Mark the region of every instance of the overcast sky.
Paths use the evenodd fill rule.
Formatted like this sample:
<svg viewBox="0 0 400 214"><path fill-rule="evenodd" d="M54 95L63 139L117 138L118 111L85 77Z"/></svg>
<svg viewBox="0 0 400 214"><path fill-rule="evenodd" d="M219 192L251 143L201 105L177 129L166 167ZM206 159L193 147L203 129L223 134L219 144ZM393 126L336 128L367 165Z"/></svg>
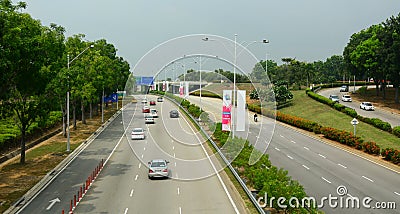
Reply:
<svg viewBox="0 0 400 214"><path fill-rule="evenodd" d="M391 16L397 16L400 11L400 4L398 0L276 0L252 0L248 1L230 0L203 0L199 1L185 0L162 0L158 1L118 0L25 0L28 5L26 12L30 13L35 19L40 19L43 25L54 23L65 27L67 36L82 33L86 35L86 39L91 41L104 38L110 43L114 44L118 50L118 55L123 57L131 64L131 68L150 50L161 43L176 37L193 34L208 34L221 36L234 40L234 35L237 34L237 43L243 43L258 40L267 39L271 42L267 46L260 43L254 43L247 48L259 59L265 59L266 53L269 58L281 64L281 58L292 57L302 61L312 62L325 59L333 55L341 55L351 35L374 24L380 23Z"/></svg>

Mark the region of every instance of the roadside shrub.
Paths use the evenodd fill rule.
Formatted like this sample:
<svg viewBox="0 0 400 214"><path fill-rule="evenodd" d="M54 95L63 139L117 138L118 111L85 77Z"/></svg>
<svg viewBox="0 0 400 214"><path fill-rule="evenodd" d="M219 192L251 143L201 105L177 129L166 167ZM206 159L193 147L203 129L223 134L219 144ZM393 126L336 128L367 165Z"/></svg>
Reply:
<svg viewBox="0 0 400 214"><path fill-rule="evenodd" d="M374 142L366 142L363 144L363 148L364 152L369 153L367 154L379 155L380 153L380 147Z"/></svg>
<svg viewBox="0 0 400 214"><path fill-rule="evenodd" d="M392 133L398 137L400 137L400 126L397 126L392 129Z"/></svg>
<svg viewBox="0 0 400 214"><path fill-rule="evenodd" d="M357 118L358 119L363 122L367 123L379 129L392 133L392 129L391 125L387 122L382 121L381 119L375 118L370 118L364 117L360 115L358 115Z"/></svg>
<svg viewBox="0 0 400 214"><path fill-rule="evenodd" d="M193 104L190 104L188 108L188 112L193 116L197 118L200 116L201 112L200 108L197 106Z"/></svg>
<svg viewBox="0 0 400 214"><path fill-rule="evenodd" d="M346 107L343 105L339 103L334 103L333 106L333 108L339 111L343 111Z"/></svg>
<svg viewBox="0 0 400 214"><path fill-rule="evenodd" d="M308 120L298 117L282 113L278 111L276 113L276 120L281 121L299 128L309 131L313 131L314 127L318 125L320 125L319 124L313 121Z"/></svg>
<svg viewBox="0 0 400 214"><path fill-rule="evenodd" d="M341 143L352 147L357 147L359 148L363 141L360 137L356 136L349 132L329 127L323 127L320 129L322 134L327 138Z"/></svg>
<svg viewBox="0 0 400 214"><path fill-rule="evenodd" d="M391 161L396 151L395 149L391 148L384 148L386 149L382 149L381 154L382 157L386 160Z"/></svg>
<svg viewBox="0 0 400 214"><path fill-rule="evenodd" d="M346 107L340 111L354 118L358 117L357 116L357 113L354 109Z"/></svg>

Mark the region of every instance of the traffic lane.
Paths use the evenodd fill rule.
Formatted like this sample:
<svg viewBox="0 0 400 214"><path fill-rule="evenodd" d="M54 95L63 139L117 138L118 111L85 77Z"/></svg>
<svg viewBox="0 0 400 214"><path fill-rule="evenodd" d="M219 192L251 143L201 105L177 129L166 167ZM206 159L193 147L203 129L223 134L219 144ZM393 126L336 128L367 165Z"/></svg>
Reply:
<svg viewBox="0 0 400 214"><path fill-rule="evenodd" d="M59 211L63 209L69 210L69 202L77 192L79 188L85 181L89 175L98 165L102 159L105 159L111 152L115 144L114 140L118 139L122 132L121 123L121 115L118 115L108 126L86 148L43 190L27 205L20 211L17 213L38 213L51 212L55 210ZM61 200L50 207L51 202L50 201L57 198Z"/></svg>
<svg viewBox="0 0 400 214"><path fill-rule="evenodd" d="M138 141L132 142L131 147L135 152L141 159L152 159L153 155L161 153L160 149L161 147L156 145L153 141L159 137L156 136L162 135L158 138L163 139L162 145L168 145L170 146L169 150L167 147L162 148L162 152L161 155L157 155L157 158L171 158L171 154L174 149L170 148L176 146L175 150L179 151L182 146L181 144L174 145L172 139L170 142L165 140L168 136L168 134L156 129L156 125L158 125L157 120L155 125L148 125L149 137L144 141ZM149 205L145 202L141 202L133 207L126 207L125 212L131 213L132 212L147 210L154 205L154 201L160 201L151 199ZM173 210L188 210L196 208L196 205L190 204L186 204L176 208L161 205L164 209ZM158 192L156 191L152 191L152 187L144 188L143 194L141 194L141 188L147 185L141 184L135 189L134 194L139 195L144 195L148 194L148 192ZM148 184L147 175L147 171L145 170L140 172L135 176L134 181L142 181L141 178L143 178L145 184ZM161 194L162 198L159 199L165 201L165 198L173 198L165 194L176 193L180 191L178 188L171 187L170 191ZM213 201L219 201L222 197L223 204L230 204L226 200L226 195L220 196L217 191L213 194L217 196ZM170 165L171 169L171 173L178 172L177 171L172 159ZM219 204L214 210L219 210L220 212L231 211L225 207L221 209ZM205 197L209 197L209 195L199 195L194 194L201 202ZM189 169L184 169L184 171L193 172L193 168ZM193 187L198 186L190 181L190 186ZM154 210L154 213L159 212L156 210L151 208L151 214ZM165 203L174 205L178 204L173 202ZM194 148L191 148L191 153L200 153L198 152L193 152ZM162 181L169 181L173 179L167 179L165 180L159 180ZM202 192L197 187L197 192ZM177 168L182 167L179 163ZM200 206L196 209L202 209ZM210 182L208 182L208 186L210 186ZM215 186L212 183L211 186ZM193 195L193 192L190 193ZM164 189L166 188L162 186ZM215 187L212 189L216 189Z"/></svg>
<svg viewBox="0 0 400 214"><path fill-rule="evenodd" d="M378 118L386 122L390 123L392 127L396 126L400 126L400 115L395 113L395 112L384 110L380 108L375 106L375 111L367 111L360 109L360 103L355 101L351 102L344 102L340 100L340 103L343 105L353 109L360 115L365 117L374 118ZM340 99L343 94L348 94L348 92L340 92L340 88L331 88L327 89L324 89L317 92L321 95L329 98L329 95L334 94L339 96ZM366 101L373 102L373 100L364 100Z"/></svg>
<svg viewBox="0 0 400 214"><path fill-rule="evenodd" d="M289 159L299 167L303 167L309 171L319 172L319 177L331 184L338 186L345 185L349 191L349 195L361 198L370 197L375 201L396 201L399 197L393 192L397 187L396 182L392 183L386 182L389 180L398 181L400 175L370 162L355 156L351 159L351 154L347 154L339 149L325 144L328 149L322 150L326 152L317 151L317 146L325 146L315 141L309 141L305 147L301 140L295 141L288 139L277 137L269 151L270 153L281 152ZM377 175L383 179L377 179ZM285 170L288 166L284 166ZM289 171L290 175L293 172Z"/></svg>

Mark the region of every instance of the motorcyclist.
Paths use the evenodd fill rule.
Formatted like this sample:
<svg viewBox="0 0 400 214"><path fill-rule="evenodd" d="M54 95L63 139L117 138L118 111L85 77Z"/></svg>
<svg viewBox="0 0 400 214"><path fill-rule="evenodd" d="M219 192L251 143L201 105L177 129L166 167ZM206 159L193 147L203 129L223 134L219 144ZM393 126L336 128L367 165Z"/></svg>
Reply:
<svg viewBox="0 0 400 214"><path fill-rule="evenodd" d="M258 116L255 112L254 117L254 122L257 122L258 120Z"/></svg>

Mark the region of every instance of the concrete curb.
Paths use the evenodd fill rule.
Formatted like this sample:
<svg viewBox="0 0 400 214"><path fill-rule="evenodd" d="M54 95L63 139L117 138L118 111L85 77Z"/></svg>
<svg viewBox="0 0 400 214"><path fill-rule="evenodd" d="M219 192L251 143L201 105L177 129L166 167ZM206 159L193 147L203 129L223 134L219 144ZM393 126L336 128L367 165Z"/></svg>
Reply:
<svg viewBox="0 0 400 214"><path fill-rule="evenodd" d="M23 196L19 199L4 212L4 214L11 214L18 213L25 205L29 204L32 199L33 199L51 183L71 162L75 160L75 159L86 147L90 145L97 136L120 114L121 114L123 107L111 117L104 123L90 136L78 147L72 152L52 170L48 173L33 187Z"/></svg>

